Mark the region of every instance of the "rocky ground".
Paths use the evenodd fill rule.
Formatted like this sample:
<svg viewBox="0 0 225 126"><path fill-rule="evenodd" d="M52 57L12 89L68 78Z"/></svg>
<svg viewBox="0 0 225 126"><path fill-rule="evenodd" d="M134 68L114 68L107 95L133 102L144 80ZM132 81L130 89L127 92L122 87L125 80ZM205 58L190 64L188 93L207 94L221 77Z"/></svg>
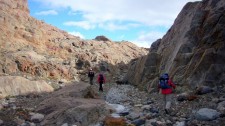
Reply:
<svg viewBox="0 0 225 126"><path fill-rule="evenodd" d="M105 92L98 92L97 97L106 101L113 104L118 104L123 105L126 109L119 113L120 117L121 118L107 117L98 125L114 126L112 125L124 126L122 125L141 126L206 126L221 126L225 125L225 91L223 87L220 91L213 91L205 94L199 95L192 95L192 100L189 96L181 94L174 94L172 108L170 114L165 114L163 107L162 95L155 92L149 94L145 92L139 90L132 86L128 85L120 85L106 83L103 88ZM10 97L1 100L0 125L5 126L36 126L40 125L45 115L36 111L36 107L44 100L52 94L50 93L46 94L31 94L26 96ZM96 91L98 91L98 86L99 85L95 84L90 87ZM115 120L119 121L120 123L116 122ZM65 125L69 125L66 122Z"/></svg>
<svg viewBox="0 0 225 126"><path fill-rule="evenodd" d="M128 85L118 85L110 89L106 97L106 101L113 103L120 104L124 105L128 109L123 112L119 113L122 117L124 117L127 123L132 124L136 126L199 126L203 125L208 126L221 126L225 125L224 111L225 109L225 91L222 87L221 90L217 90L213 89L208 91L209 87L205 87L200 89L195 93L187 95L189 93L184 93L180 94L174 93L173 100L172 108L169 114L165 114L163 107L162 95L155 93L148 94L139 91L133 87Z"/></svg>

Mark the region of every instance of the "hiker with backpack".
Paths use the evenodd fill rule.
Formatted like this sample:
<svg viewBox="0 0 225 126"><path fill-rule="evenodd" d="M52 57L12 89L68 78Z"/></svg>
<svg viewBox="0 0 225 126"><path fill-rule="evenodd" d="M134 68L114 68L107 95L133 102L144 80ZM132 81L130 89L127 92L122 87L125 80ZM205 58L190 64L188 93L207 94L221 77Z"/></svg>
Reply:
<svg viewBox="0 0 225 126"><path fill-rule="evenodd" d="M169 114L170 106L171 108L172 97L173 89L177 88L176 87L175 85L169 77L170 76L166 73L162 75L162 77L161 75L159 79L159 83L158 87L161 92L162 96L163 94L164 105L164 109L166 114Z"/></svg>
<svg viewBox="0 0 225 126"><path fill-rule="evenodd" d="M95 75L94 71L91 69L90 69L88 73L88 76L90 80L90 84L93 85L93 79Z"/></svg>
<svg viewBox="0 0 225 126"><path fill-rule="evenodd" d="M98 76L99 87L99 91L103 92L103 87L102 84L103 86L103 82L104 84L106 80L103 74L101 72Z"/></svg>

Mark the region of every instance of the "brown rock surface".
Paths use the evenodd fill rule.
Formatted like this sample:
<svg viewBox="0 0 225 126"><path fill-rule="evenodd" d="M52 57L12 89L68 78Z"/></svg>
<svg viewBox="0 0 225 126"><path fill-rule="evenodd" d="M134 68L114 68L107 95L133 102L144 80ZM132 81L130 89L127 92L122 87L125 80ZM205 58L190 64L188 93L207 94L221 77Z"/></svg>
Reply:
<svg viewBox="0 0 225 126"><path fill-rule="evenodd" d="M126 126L126 120L123 118L122 117L118 118L110 117L106 117L104 121L105 126Z"/></svg>
<svg viewBox="0 0 225 126"><path fill-rule="evenodd" d="M24 76L32 80L42 79L44 80L56 82L63 79L70 81L72 80L81 81L79 80L87 81L88 79L86 75L87 69L94 67L96 72L110 70L111 73L107 76L116 76L121 74L117 67L121 65L115 66L119 63L123 66L128 63L133 59L147 54L147 50L143 48L140 48L129 42L113 42L104 36L98 36L99 40L82 40L78 37L73 36L64 31L36 19L30 16L27 4L27 0L18 1L16 0L1 0L0 5L0 70L0 75L9 75ZM105 41L98 41L103 40Z"/></svg>
<svg viewBox="0 0 225 126"><path fill-rule="evenodd" d="M97 97L97 93L91 88L89 84L80 82L78 83L74 83L59 90L54 92L48 97L43 101L40 104L37 109L37 112L41 113L45 115L44 121L42 121L42 125L61 125L65 123L69 124L70 125L76 124L77 125L88 125L96 123L107 114L109 114L109 110L110 108L106 105L104 101L100 99L96 99Z"/></svg>

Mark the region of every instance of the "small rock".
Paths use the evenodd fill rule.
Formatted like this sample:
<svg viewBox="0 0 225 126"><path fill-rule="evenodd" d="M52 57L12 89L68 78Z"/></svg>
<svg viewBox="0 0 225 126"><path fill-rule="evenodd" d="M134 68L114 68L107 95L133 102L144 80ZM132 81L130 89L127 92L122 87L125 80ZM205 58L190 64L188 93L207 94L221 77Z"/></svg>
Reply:
<svg viewBox="0 0 225 126"><path fill-rule="evenodd" d="M138 119L131 122L131 124L134 124L136 126L140 126L144 124L145 124L146 120L144 119Z"/></svg>
<svg viewBox="0 0 225 126"><path fill-rule="evenodd" d="M144 105L140 104L137 104L133 106L137 107L142 107Z"/></svg>
<svg viewBox="0 0 225 126"><path fill-rule="evenodd" d="M44 115L42 114L37 113L31 116L31 121L37 123L41 122L44 118Z"/></svg>
<svg viewBox="0 0 225 126"><path fill-rule="evenodd" d="M150 105L148 104L153 104L155 102L151 100L148 101L144 104Z"/></svg>
<svg viewBox="0 0 225 126"><path fill-rule="evenodd" d="M222 112L225 112L225 101L221 102L220 102L217 107L218 110Z"/></svg>
<svg viewBox="0 0 225 126"><path fill-rule="evenodd" d="M4 101L2 103L3 108L9 108L10 107L8 102Z"/></svg>
<svg viewBox="0 0 225 126"><path fill-rule="evenodd" d="M9 98L9 103L15 103L16 102L16 98Z"/></svg>
<svg viewBox="0 0 225 126"><path fill-rule="evenodd" d="M123 111L118 114L121 116L125 116L129 114L129 111Z"/></svg>
<svg viewBox="0 0 225 126"><path fill-rule="evenodd" d="M156 125L157 120L155 119L149 119L151 120L146 120L145 125L148 126L156 126L157 124Z"/></svg>
<svg viewBox="0 0 225 126"><path fill-rule="evenodd" d="M0 118L0 125L2 125L4 123Z"/></svg>
<svg viewBox="0 0 225 126"><path fill-rule="evenodd" d="M68 123L65 123L60 126L68 126Z"/></svg>
<svg viewBox="0 0 225 126"><path fill-rule="evenodd" d="M137 119L140 118L140 115L136 113L133 112L129 114L126 118L132 121Z"/></svg>
<svg viewBox="0 0 225 126"><path fill-rule="evenodd" d="M176 122L173 126L185 126L186 125L184 121L180 122Z"/></svg>
<svg viewBox="0 0 225 126"><path fill-rule="evenodd" d="M36 124L29 122L25 122L20 125L21 126L36 126Z"/></svg>
<svg viewBox="0 0 225 126"><path fill-rule="evenodd" d="M123 118L118 118L110 117L106 117L104 121L104 124L107 126L118 126L116 125L121 126L126 125L126 120Z"/></svg>
<svg viewBox="0 0 225 126"><path fill-rule="evenodd" d="M140 108L143 110L148 110L152 107L149 105L145 105Z"/></svg>
<svg viewBox="0 0 225 126"><path fill-rule="evenodd" d="M204 86L200 87L196 90L196 94L201 95L213 92L213 89L207 86Z"/></svg>
<svg viewBox="0 0 225 126"><path fill-rule="evenodd" d="M203 108L198 111L197 112L195 115L196 119L198 120L205 121L209 121L214 120L220 116L220 113L215 110L207 108Z"/></svg>
<svg viewBox="0 0 225 126"><path fill-rule="evenodd" d="M187 100L188 94L187 93L184 93L177 95L177 101L181 101L180 102Z"/></svg>
<svg viewBox="0 0 225 126"><path fill-rule="evenodd" d="M159 113L159 110L156 108L150 108L150 112L153 113Z"/></svg>

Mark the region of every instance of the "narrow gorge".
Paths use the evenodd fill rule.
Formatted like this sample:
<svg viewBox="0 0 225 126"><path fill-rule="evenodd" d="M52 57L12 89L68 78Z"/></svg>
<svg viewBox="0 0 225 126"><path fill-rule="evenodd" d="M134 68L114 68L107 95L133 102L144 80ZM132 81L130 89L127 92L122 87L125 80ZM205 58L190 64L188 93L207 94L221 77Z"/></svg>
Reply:
<svg viewBox="0 0 225 126"><path fill-rule="evenodd" d="M61 30L56 27L34 18L30 16L27 0L0 0L0 43L0 125L3 126L203 126L221 126L225 125L225 31L225 0L204 0L196 2L190 2L185 5L175 20L174 23L164 36L153 43L150 48L145 48L139 47L128 41L115 42L102 35L97 36L91 40L85 40ZM163 73L169 73L177 87L174 92L172 108L173 112L169 115L164 114L162 97L158 92L158 86L159 76ZM104 92L98 92L97 74L104 73L106 80L104 87ZM87 74L90 67L95 71L94 85L90 85Z"/></svg>

